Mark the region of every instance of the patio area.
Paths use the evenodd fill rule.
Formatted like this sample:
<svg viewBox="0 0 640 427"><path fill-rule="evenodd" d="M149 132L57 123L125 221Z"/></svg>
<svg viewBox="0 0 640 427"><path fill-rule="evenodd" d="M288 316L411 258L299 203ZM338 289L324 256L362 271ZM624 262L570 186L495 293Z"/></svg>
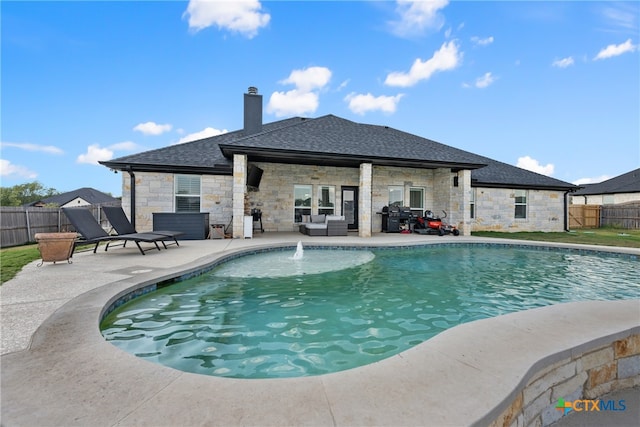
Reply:
<svg viewBox="0 0 640 427"><path fill-rule="evenodd" d="M143 257L135 247L75 253L72 264L60 263L37 267L38 260L29 264L12 280L0 287L2 395L1 425L103 426L282 425L350 426L355 425L487 425L504 417L523 389L553 367L614 342L640 335L640 300L584 302L551 306L460 325L396 356L363 367L322 376L265 380L243 380L194 375L144 361L120 350L103 339L98 328L101 312L108 304L133 286L157 282L201 267L233 252L259 247L310 245L388 246L452 242L496 242L486 238L392 234L377 234L365 240L352 233L346 236L319 237L293 233L255 233L253 239L188 240L162 251L149 251ZM624 425L628 413L611 413L611 425ZM640 374L626 383L628 387L640 386ZM528 425L526 416L521 415L513 425ZM628 406L640 407L637 391ZM640 255L640 249L627 249L622 251Z"/></svg>

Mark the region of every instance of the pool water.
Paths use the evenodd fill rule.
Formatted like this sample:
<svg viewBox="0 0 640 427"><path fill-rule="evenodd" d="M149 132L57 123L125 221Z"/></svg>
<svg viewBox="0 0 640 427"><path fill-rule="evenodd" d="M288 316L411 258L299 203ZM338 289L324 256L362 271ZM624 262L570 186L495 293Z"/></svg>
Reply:
<svg viewBox="0 0 640 427"><path fill-rule="evenodd" d="M109 314L101 324L103 336L121 349L151 361L192 373L240 378L267 378L317 375L349 369L382 360L423 342L447 329L465 322L562 302L638 298L640 289L637 260L632 257L483 245L451 246L441 245L406 249L342 250L304 250L303 265L291 259L292 253L280 251L245 256L226 263L207 273L135 299ZM279 264L280 274L264 275L265 269Z"/></svg>

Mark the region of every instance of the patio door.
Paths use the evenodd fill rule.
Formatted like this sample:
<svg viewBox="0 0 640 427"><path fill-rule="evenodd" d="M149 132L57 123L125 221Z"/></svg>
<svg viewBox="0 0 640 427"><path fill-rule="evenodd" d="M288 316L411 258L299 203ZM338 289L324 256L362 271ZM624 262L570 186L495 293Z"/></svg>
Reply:
<svg viewBox="0 0 640 427"><path fill-rule="evenodd" d="M358 187L354 186L342 186L341 189L342 211L341 213L345 218L348 224L348 230L358 230Z"/></svg>

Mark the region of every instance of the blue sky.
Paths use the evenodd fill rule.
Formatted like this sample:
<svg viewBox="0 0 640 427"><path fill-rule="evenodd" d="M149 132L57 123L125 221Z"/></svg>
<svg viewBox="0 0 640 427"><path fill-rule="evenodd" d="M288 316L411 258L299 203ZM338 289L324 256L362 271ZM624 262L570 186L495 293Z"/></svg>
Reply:
<svg viewBox="0 0 640 427"><path fill-rule="evenodd" d="M264 98L264 122L295 116L316 117L331 114L359 122L385 125L573 183L597 182L640 167L640 4L636 2L568 2L364 1L254 1L227 1L1 2L1 170L3 187L35 181L63 192L86 186L120 196L122 178L96 162L242 128L242 94L255 85Z"/></svg>

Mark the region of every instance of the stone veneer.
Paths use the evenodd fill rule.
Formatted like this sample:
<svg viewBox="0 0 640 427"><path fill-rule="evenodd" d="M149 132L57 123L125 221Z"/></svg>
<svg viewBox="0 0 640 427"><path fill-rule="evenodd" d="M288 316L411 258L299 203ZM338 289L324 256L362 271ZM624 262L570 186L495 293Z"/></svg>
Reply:
<svg viewBox="0 0 640 427"><path fill-rule="evenodd" d="M559 399L571 402L577 400L597 400L599 396L618 390L625 389L640 385L640 335L632 335L627 338L615 341L609 344L595 347L552 364L540 370L533 375L504 412L492 423L490 427L507 426L517 427L536 426L546 426L558 421L564 414L564 410L555 409Z"/></svg>
<svg viewBox="0 0 640 427"><path fill-rule="evenodd" d="M527 190L527 218L521 219L514 218L515 210L515 191L511 189L490 188L478 187L475 191L475 217L471 222L474 231L533 231L556 232L564 231L565 224L564 217L564 192L560 191L540 190Z"/></svg>
<svg viewBox="0 0 640 427"><path fill-rule="evenodd" d="M237 155L234 167L234 176L201 175L201 212L210 212L210 223L229 225L234 218L233 228L235 237L242 237L242 218L247 207L261 209L264 231L294 231L298 228L293 222L293 185L313 185L312 212L318 212L317 190L320 185L335 185L336 213L340 214L341 198L340 186L359 186L360 236L365 237L381 230L382 217L376 213L388 204L388 186L403 186L405 191L404 199L408 204L410 187L424 187L424 207L440 216L443 210L448 212L447 221L460 229L462 235L470 235L471 230L528 231L564 231L564 192L558 191L527 190L527 219L514 219L514 189L471 188L471 173L467 169L453 174L449 168L432 169L399 168L364 164L359 168L268 163L254 163L264 171L259 190L246 192L245 181L247 163L246 156ZM140 232L152 230L152 213L157 212L174 212L174 174L136 172L136 227ZM122 173L123 189L122 205L126 213L130 212L131 189L129 174ZM470 218L471 191L475 192L475 219ZM458 176L458 187L453 185L454 176ZM245 193L248 203L245 207Z"/></svg>
<svg viewBox="0 0 640 427"><path fill-rule="evenodd" d="M174 175L170 174L146 172L135 172L136 196L136 228L139 232L150 231L153 227L153 212L174 212ZM224 176L202 175L201 186L201 212L210 212L210 223L228 224L231 220L233 210L232 203L233 180L231 176ZM128 217L130 213L131 191L130 179L128 173L123 173L123 187L122 206Z"/></svg>

